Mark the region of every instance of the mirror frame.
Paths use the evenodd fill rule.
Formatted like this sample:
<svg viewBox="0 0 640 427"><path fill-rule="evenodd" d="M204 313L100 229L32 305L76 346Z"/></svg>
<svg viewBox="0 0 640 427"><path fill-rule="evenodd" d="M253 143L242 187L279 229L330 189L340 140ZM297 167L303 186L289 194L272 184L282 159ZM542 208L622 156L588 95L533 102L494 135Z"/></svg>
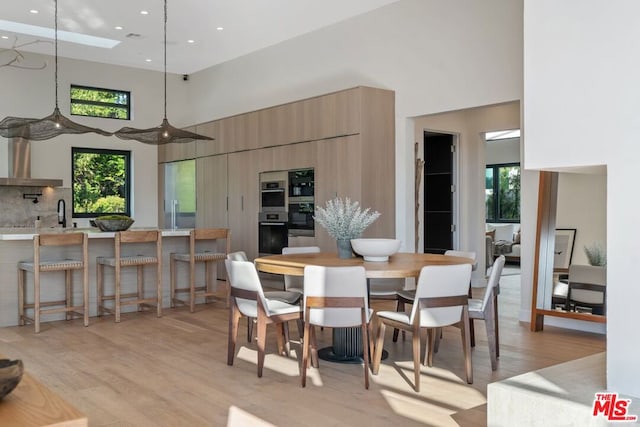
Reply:
<svg viewBox="0 0 640 427"><path fill-rule="evenodd" d="M542 331L544 326L544 316L550 316L602 323L606 323L606 316L594 314L559 311L537 307L538 288L553 285L553 264L554 260L553 253L555 242L555 222L557 206L558 172L540 171L539 176L539 185L536 232L534 254L531 311L531 320L530 327L531 331ZM563 270L554 272L567 272Z"/></svg>

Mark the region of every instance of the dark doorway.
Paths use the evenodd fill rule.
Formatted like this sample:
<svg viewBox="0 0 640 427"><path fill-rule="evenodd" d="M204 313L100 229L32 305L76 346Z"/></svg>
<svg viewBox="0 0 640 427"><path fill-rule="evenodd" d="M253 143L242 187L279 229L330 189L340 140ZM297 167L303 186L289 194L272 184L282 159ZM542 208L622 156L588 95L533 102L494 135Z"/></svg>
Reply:
<svg viewBox="0 0 640 427"><path fill-rule="evenodd" d="M453 242L454 224L453 220L454 162L454 136L450 134L435 133L424 131L424 138L424 249L424 253L443 253L449 249L453 249Z"/></svg>

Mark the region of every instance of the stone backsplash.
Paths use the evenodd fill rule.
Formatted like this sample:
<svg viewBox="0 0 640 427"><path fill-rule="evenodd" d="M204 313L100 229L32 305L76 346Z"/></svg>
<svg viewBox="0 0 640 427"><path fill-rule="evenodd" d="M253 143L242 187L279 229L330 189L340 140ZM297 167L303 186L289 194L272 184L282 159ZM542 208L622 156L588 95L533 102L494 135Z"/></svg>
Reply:
<svg viewBox="0 0 640 427"><path fill-rule="evenodd" d="M0 227L34 227L36 218L40 215L41 227L62 227L58 223L58 217L57 208L59 199L65 200L66 210L67 227L73 227L72 215L71 188L31 187L22 187L0 186ZM33 199L24 199L23 194L37 194L41 192L41 196L37 196L38 203L33 203Z"/></svg>

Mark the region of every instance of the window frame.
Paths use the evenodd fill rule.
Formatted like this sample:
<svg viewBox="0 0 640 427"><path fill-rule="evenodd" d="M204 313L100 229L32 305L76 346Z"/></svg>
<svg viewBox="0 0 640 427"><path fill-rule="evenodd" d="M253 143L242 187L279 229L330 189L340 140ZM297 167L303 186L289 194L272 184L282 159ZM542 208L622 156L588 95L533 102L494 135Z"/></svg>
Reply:
<svg viewBox="0 0 640 427"><path fill-rule="evenodd" d="M70 114L75 116L88 117L122 120L131 120L131 91L102 88L81 85L71 84L69 93L70 99ZM73 89L77 89L93 91L107 92L115 94L127 94L127 104L121 104L88 100L73 98L72 94ZM122 109L126 109L126 118L113 117L107 116L91 115L79 114L73 113L73 104L80 105L84 105L119 108Z"/></svg>
<svg viewBox="0 0 640 427"><path fill-rule="evenodd" d="M131 216L131 186L132 182L131 171L131 151L125 150L117 150L82 147L72 147L71 154L71 190L72 218L94 218L102 215L119 214ZM74 180L76 168L74 157L76 153L100 154L121 155L125 157L125 212L120 212L102 213L98 212L88 213L75 211L74 194L75 193Z"/></svg>
<svg viewBox="0 0 640 427"><path fill-rule="evenodd" d="M485 217L485 223L521 223L521 207L522 202L521 191L520 192L519 200L520 206L520 217L517 219L505 219L499 218L499 202L496 197L499 193L500 189L499 170L506 167L516 167L520 168L520 176L522 180L522 170L520 162L511 162L507 163L486 164L485 169L485 181L486 179L486 169L493 169L493 192L494 196L493 217ZM485 200L485 213L486 211L486 198ZM486 189L486 181L485 183L485 191Z"/></svg>

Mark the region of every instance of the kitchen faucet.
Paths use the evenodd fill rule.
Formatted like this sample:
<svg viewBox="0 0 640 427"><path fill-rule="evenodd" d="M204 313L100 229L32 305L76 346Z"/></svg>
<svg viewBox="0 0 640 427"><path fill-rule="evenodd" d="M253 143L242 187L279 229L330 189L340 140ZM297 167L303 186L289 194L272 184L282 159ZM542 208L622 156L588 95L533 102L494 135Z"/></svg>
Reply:
<svg viewBox="0 0 640 427"><path fill-rule="evenodd" d="M58 209L57 207L58 215L58 224L61 224L63 228L66 228L66 204L64 199L59 199L58 202Z"/></svg>

